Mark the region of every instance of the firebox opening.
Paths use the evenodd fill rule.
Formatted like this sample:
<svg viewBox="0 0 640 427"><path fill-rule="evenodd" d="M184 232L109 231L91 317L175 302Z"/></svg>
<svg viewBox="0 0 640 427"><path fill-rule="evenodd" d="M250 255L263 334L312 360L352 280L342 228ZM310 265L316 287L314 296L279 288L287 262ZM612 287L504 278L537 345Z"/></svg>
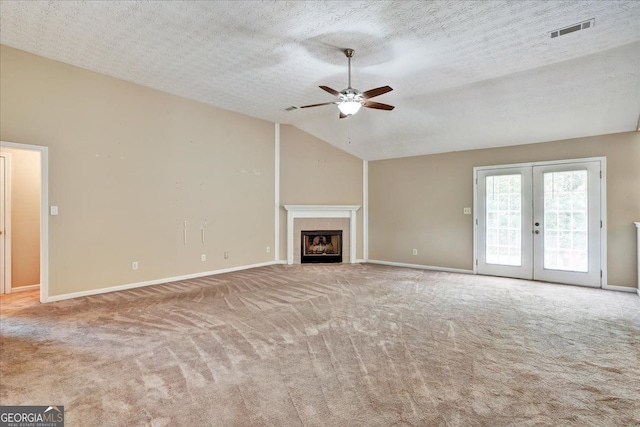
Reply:
<svg viewBox="0 0 640 427"><path fill-rule="evenodd" d="M342 230L324 230L306 231L302 230L301 233L302 242L301 247L301 263L342 263Z"/></svg>

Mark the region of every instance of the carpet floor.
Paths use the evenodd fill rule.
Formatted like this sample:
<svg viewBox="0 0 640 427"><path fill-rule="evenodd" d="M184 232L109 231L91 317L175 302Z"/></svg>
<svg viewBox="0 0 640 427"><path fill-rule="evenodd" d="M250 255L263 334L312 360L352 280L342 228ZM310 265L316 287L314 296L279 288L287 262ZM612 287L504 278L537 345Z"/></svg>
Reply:
<svg viewBox="0 0 640 427"><path fill-rule="evenodd" d="M66 426L630 426L640 426L640 298L633 294L517 280L379 266L375 265L334 265L274 266L47 304L0 310L0 405L65 405Z"/></svg>

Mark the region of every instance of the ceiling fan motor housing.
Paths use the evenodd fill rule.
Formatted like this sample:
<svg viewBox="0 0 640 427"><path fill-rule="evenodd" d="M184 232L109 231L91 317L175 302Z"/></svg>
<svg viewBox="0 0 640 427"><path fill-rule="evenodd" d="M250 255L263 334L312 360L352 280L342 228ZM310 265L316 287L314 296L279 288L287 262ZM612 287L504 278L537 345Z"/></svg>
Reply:
<svg viewBox="0 0 640 427"><path fill-rule="evenodd" d="M340 102L358 102L363 103L362 92L356 89L350 88L348 88L341 91L339 97L340 98Z"/></svg>

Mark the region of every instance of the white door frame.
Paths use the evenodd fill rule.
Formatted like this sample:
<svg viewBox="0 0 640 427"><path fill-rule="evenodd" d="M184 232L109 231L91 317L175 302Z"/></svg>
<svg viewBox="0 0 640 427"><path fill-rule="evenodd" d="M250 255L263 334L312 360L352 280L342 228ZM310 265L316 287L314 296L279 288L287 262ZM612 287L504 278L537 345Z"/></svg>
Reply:
<svg viewBox="0 0 640 427"><path fill-rule="evenodd" d="M588 158L568 159L564 160L546 161L499 165L482 166L473 168L473 188L474 224L473 251L473 273L478 275L478 208L478 172L484 170L490 169L494 170L498 169L509 168L527 167L564 164L596 161L600 163L602 174L600 181L600 215L602 222L602 226L600 230L600 263L602 274L600 283L602 289L616 289L616 287L609 287L607 277L607 208L606 203L607 199L606 190L606 157L592 157Z"/></svg>
<svg viewBox="0 0 640 427"><path fill-rule="evenodd" d="M41 156L41 195L40 206L41 210L40 217L41 224L40 249L40 302L44 303L48 301L49 291L48 287L49 281L49 253L48 249L49 233L48 200L48 147L28 144L0 141L0 147L15 148L15 149L28 150L40 152Z"/></svg>
<svg viewBox="0 0 640 427"><path fill-rule="evenodd" d="M4 210L4 226L2 230L2 240L4 245L0 262L1 279L0 284L0 294L7 294L11 293L11 285L12 281L11 270L11 197L11 154L9 153L0 151L0 155L4 160L4 171L2 199L0 201Z"/></svg>

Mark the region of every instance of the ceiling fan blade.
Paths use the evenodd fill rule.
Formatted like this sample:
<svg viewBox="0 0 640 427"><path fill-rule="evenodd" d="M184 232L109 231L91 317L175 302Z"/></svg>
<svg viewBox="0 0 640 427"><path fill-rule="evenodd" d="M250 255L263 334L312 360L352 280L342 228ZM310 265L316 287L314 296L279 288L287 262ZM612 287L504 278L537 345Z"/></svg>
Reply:
<svg viewBox="0 0 640 427"><path fill-rule="evenodd" d="M337 96L341 95L339 94L341 93L329 87L325 86L319 86L320 88L333 95Z"/></svg>
<svg viewBox="0 0 640 427"><path fill-rule="evenodd" d="M384 86L382 87L381 87L369 90L362 93L362 97L365 99L369 99L383 94L389 92L393 90L390 86Z"/></svg>
<svg viewBox="0 0 640 427"><path fill-rule="evenodd" d="M301 108L307 108L321 106L333 104L335 104L335 102L324 102L326 103L322 103L309 105L298 107Z"/></svg>
<svg viewBox="0 0 640 427"><path fill-rule="evenodd" d="M339 118L342 119L348 117L348 116L341 112L340 111Z"/></svg>
<svg viewBox="0 0 640 427"><path fill-rule="evenodd" d="M392 111L395 107L390 105L371 101L364 101L363 106L369 108L385 110Z"/></svg>

